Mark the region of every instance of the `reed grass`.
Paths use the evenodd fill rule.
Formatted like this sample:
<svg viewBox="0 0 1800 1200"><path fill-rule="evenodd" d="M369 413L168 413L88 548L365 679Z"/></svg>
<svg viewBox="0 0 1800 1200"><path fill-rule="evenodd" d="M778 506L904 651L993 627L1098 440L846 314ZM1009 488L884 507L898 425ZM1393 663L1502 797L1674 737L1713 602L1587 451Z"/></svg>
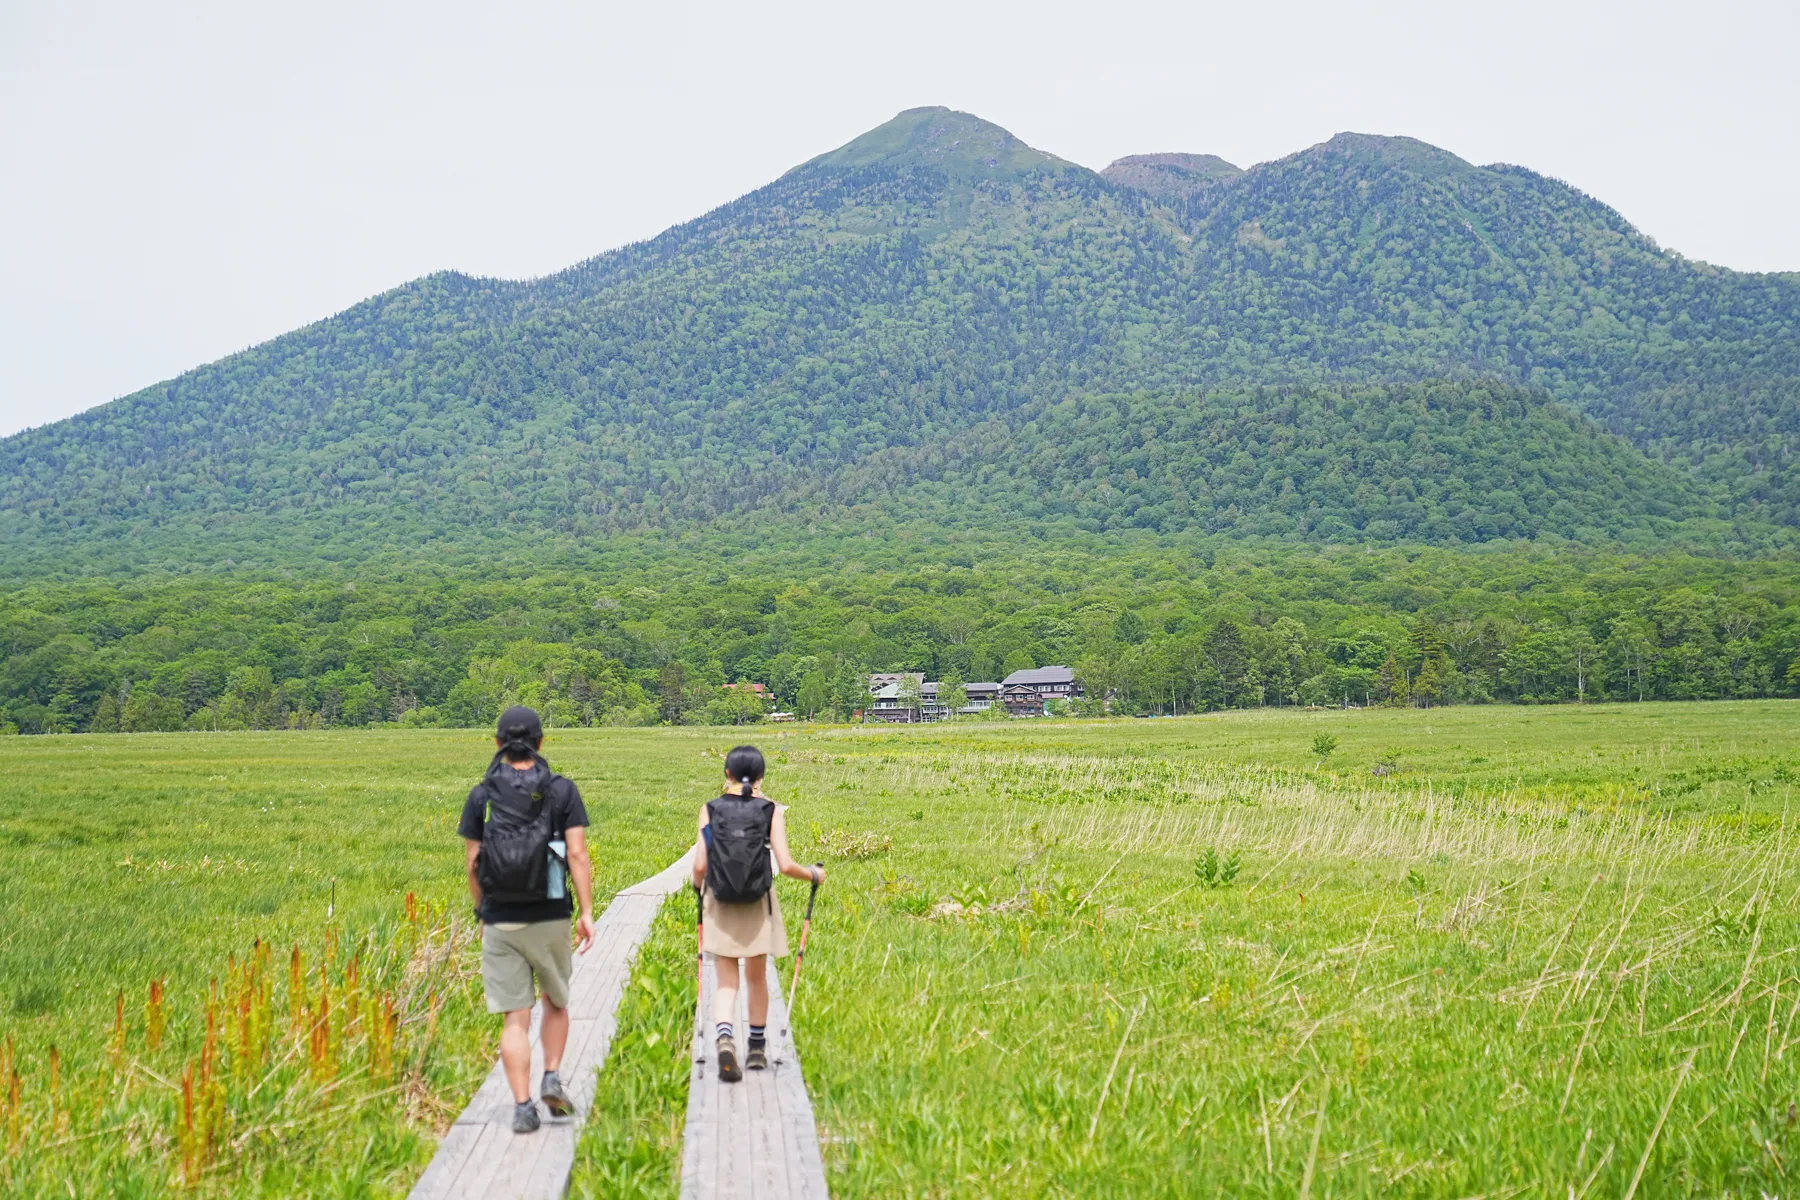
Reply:
<svg viewBox="0 0 1800 1200"><path fill-rule="evenodd" d="M548 752L588 796L601 898L677 855L732 743L762 743L800 855L829 861L794 1022L835 1196L1478 1195L1787 1195L1800 1139L1799 863L1800 706L1765 703L1246 714L1148 721L999 723L964 726L552 731ZM93 1195L403 1195L491 1059L497 1026L481 1009L463 913L455 815L488 750L477 732L57 736L0 741L0 779L20 801L0 817L0 1120L0 1193ZM676 1100L650 1087L644 1113L611 1112L582 1144L582 1194L666 1193ZM441 928L423 962L394 940L409 922L405 894ZM692 999L674 995L623 1010L621 1030L653 1031ZM686 924L665 917L642 954L670 941L674 975L689 973ZM1240 865L1228 883L1195 874L1207 852ZM804 884L781 883L790 914L804 905ZM608 1070L643 1068L635 1052Z"/></svg>

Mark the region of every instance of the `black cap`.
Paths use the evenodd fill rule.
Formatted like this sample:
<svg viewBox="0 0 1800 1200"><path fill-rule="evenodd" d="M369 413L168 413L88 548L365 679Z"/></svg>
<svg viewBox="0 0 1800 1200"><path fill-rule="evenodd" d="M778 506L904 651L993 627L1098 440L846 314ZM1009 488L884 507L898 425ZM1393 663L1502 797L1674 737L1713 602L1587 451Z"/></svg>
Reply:
<svg viewBox="0 0 1800 1200"><path fill-rule="evenodd" d="M539 714L531 708L523 706L513 706L503 713L498 721L497 734L502 741L526 741L535 744L541 741L543 732Z"/></svg>

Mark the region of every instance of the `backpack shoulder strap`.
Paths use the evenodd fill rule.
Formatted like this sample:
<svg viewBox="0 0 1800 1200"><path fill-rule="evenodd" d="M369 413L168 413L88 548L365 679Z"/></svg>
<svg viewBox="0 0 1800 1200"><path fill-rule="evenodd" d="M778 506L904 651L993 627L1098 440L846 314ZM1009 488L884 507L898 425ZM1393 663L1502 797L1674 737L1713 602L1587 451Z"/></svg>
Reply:
<svg viewBox="0 0 1800 1200"><path fill-rule="evenodd" d="M499 790L491 776L485 776L477 787L483 794L484 824L484 834L492 826L494 812L500 795Z"/></svg>

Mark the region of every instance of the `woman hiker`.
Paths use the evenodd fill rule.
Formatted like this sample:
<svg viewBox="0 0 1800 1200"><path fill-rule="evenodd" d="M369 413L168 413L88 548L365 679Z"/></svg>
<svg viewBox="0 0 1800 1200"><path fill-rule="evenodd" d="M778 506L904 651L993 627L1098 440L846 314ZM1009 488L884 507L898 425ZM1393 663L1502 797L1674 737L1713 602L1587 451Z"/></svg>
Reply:
<svg viewBox="0 0 1800 1200"><path fill-rule="evenodd" d="M785 929L770 870L770 856L782 875L819 884L824 878L824 868L803 866L793 861L786 837L785 805L776 805L760 790L765 771L765 757L754 746L739 746L728 753L725 765L727 792L700 808L693 870L694 886L703 893L703 950L713 956L717 980L714 1005L720 1080L730 1083L742 1079L733 1031L741 962L747 974L749 1025L745 1067L756 1070L767 1068L768 956L783 957L787 952Z"/></svg>

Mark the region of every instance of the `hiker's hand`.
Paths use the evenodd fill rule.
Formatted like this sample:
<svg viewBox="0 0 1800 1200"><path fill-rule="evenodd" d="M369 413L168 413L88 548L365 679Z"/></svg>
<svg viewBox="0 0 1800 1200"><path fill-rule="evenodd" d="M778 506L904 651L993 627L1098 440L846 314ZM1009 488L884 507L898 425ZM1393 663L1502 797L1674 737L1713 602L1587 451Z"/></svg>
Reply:
<svg viewBox="0 0 1800 1200"><path fill-rule="evenodd" d="M576 927L578 936L577 953L586 954L595 940L595 927L591 914L584 913L579 916Z"/></svg>
<svg viewBox="0 0 1800 1200"><path fill-rule="evenodd" d="M809 868L812 875L813 884L815 887L821 885L825 878L825 868L821 865L816 865Z"/></svg>

